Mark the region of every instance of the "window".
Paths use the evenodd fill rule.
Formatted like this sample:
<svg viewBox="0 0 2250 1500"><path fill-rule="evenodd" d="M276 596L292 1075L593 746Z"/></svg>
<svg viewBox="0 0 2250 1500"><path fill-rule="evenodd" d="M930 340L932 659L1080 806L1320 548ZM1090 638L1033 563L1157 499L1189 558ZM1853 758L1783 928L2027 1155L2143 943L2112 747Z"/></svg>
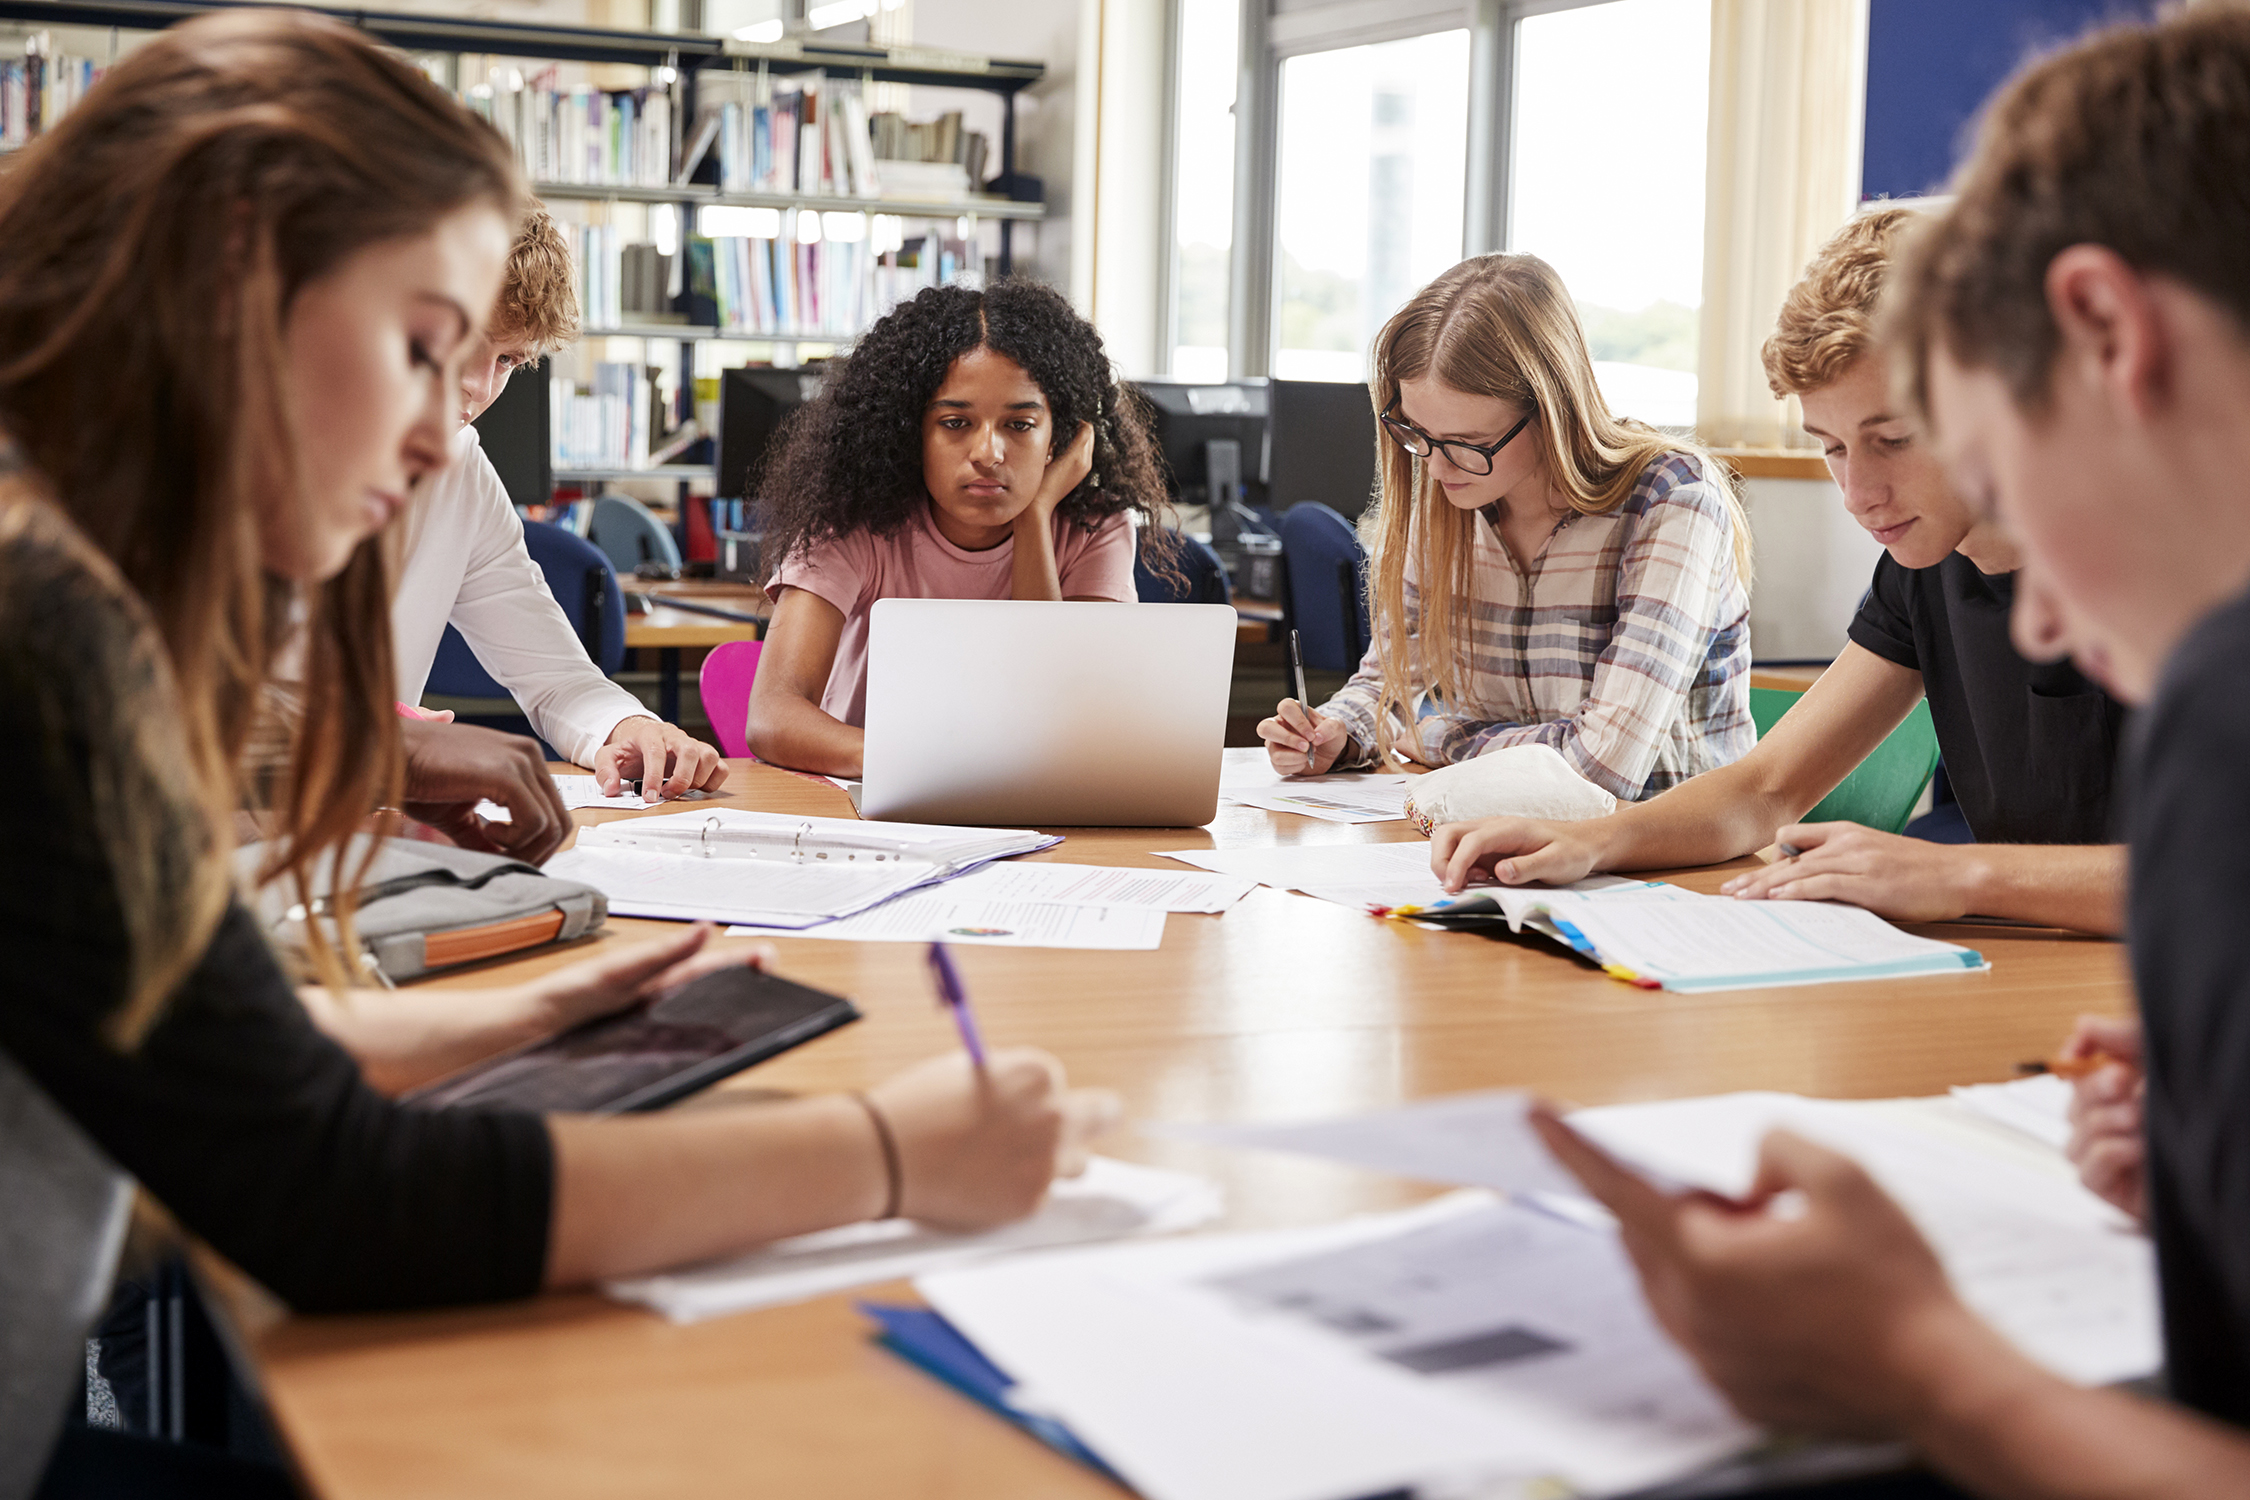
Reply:
<svg viewBox="0 0 2250 1500"><path fill-rule="evenodd" d="M1192 0L1179 6L1174 165L1173 305L1169 373L1182 379L1217 382L1228 379L1231 253L1233 238L1236 97L1240 33L1239 0Z"/></svg>
<svg viewBox="0 0 2250 1500"><path fill-rule="evenodd" d="M1415 290L1459 260L1462 248L1469 33L1459 30L1291 57L1280 68L1273 375L1282 378L1363 382L1374 335Z"/></svg>
<svg viewBox="0 0 2250 1500"><path fill-rule="evenodd" d="M1698 317L1701 299L1710 6L1707 0L1609 0L1603 3L1527 17L1517 27L1508 248L1536 254L1553 265L1578 303L1605 396L1614 410L1661 426L1691 429L1695 422Z"/></svg>

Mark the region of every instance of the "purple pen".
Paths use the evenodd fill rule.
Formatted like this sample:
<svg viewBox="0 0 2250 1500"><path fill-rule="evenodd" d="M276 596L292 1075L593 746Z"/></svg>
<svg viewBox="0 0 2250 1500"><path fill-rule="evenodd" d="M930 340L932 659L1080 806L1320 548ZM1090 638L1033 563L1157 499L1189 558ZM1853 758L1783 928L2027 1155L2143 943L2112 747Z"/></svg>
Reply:
<svg viewBox="0 0 2250 1500"><path fill-rule="evenodd" d="M933 941L928 949L928 960L937 987L940 1004L950 1010L965 1048L980 1073L986 1069L986 1058L964 984L944 945Z"/></svg>

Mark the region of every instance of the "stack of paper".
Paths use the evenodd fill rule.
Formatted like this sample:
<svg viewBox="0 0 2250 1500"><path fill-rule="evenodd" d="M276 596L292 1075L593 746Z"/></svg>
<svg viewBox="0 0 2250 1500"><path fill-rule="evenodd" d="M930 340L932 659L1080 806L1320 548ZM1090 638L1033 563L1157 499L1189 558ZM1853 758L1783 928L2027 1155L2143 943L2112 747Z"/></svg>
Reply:
<svg viewBox="0 0 2250 1500"><path fill-rule="evenodd" d="M1404 775L1341 773L1313 776L1284 777L1274 770L1264 750L1226 750L1220 789L1222 802L1306 816L1334 823L1355 824L1405 820L1404 804L1413 778Z"/></svg>
<svg viewBox="0 0 2250 1500"><path fill-rule="evenodd" d="M656 804L645 801L643 795L632 790L629 782L619 794L613 796L601 793L598 778L588 775L555 775L552 779L567 809L603 808L608 809L641 810ZM503 822L512 820L509 809L488 800L479 803L475 812L490 821ZM691 791L673 801L693 801L726 794Z"/></svg>
<svg viewBox="0 0 2250 1500"><path fill-rule="evenodd" d="M1185 1231L1214 1219L1222 1207L1218 1188L1204 1178L1095 1156L1081 1177L1057 1181L1039 1211L1018 1223L980 1234L945 1234L902 1220L860 1224L790 1239L727 1262L660 1275L611 1281L603 1288L614 1298L644 1305L679 1323L802 1300L853 1287L916 1275L945 1266L1022 1250Z"/></svg>
<svg viewBox="0 0 2250 1500"><path fill-rule="evenodd" d="M2058 1151L2066 1147L2072 1131L2068 1115L2072 1091L2069 1082L2049 1073L2003 1083L1957 1086L1950 1090L1951 1099L1971 1112L2005 1126Z"/></svg>
<svg viewBox="0 0 2250 1500"><path fill-rule="evenodd" d="M1160 946L1167 912L1222 913L1248 892L1255 882L1207 874L1052 863L987 865L925 891L908 893L860 914L800 931L799 936L846 941L942 941L975 945L1147 950ZM741 928L729 932L748 935L757 929Z"/></svg>
<svg viewBox="0 0 2250 1500"><path fill-rule="evenodd" d="M1312 1152L1425 1177L1535 1193L1514 1203L1462 1192L1410 1211L1317 1229L1072 1252L926 1275L917 1284L935 1307L1058 1420L1150 1500L1313 1500L1369 1492L1611 1494L1687 1476L1752 1451L1760 1442L1654 1325L1612 1225L1590 1203L1552 1196L1567 1180L1529 1129L1524 1095L1494 1092L1308 1125L1174 1128L1167 1134ZM2093 1384L2147 1375L2161 1356L2152 1252L2119 1216L2082 1189L2053 1155L2029 1161L1936 1122L1948 1101L1850 1103L1753 1094L1578 1111L1571 1122L1628 1164L1665 1180L1738 1195L1753 1177L1757 1141L1781 1124L1857 1157L1923 1227L1967 1301L2030 1356L2069 1379Z"/></svg>
<svg viewBox="0 0 2250 1500"><path fill-rule="evenodd" d="M580 829L574 846L548 861L546 871L602 890L614 915L725 922L795 931L856 913L911 890L945 880L992 860L1054 846L1061 839L1036 832L790 816L728 808L625 820Z"/></svg>
<svg viewBox="0 0 2250 1500"><path fill-rule="evenodd" d="M1439 901L1447 893L1431 870L1428 840L1361 844L1307 845L1245 849L1163 851L1161 857L1287 890L1293 890L1360 910Z"/></svg>

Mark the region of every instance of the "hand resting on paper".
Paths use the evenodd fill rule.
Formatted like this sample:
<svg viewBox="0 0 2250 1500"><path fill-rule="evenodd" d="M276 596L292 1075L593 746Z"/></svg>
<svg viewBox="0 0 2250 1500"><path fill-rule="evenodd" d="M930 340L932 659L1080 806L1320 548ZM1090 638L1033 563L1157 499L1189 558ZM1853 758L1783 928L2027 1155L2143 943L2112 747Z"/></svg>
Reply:
<svg viewBox="0 0 2250 1500"><path fill-rule="evenodd" d="M1951 921L1970 914L1975 899L1970 864L1961 847L1885 833L1849 822L1786 825L1776 839L1802 851L1797 858L1778 858L1771 864L1728 880L1720 893L1743 899L1827 900L1857 905L1893 921Z"/></svg>
<svg viewBox="0 0 2250 1500"><path fill-rule="evenodd" d="M2140 1023L2137 1018L2081 1017L2059 1055L2068 1060L2102 1056L2112 1062L2073 1081L2070 1111L2071 1135L2066 1151L2086 1188L2145 1225L2148 1219L2145 1136L2143 1126L2146 1087Z"/></svg>
<svg viewBox="0 0 2250 1500"><path fill-rule="evenodd" d="M1601 847L1589 824L1509 817L1495 817L1440 826L1432 832L1431 869L1449 892L1458 892L1473 882L1492 882L1512 886L1541 882L1566 886L1600 869Z"/></svg>
<svg viewBox="0 0 2250 1500"><path fill-rule="evenodd" d="M595 755L592 770L604 795L617 796L627 780L641 780L644 804L680 797L692 790L714 791L726 781L729 770L718 750L673 725L646 716L634 715L621 720Z"/></svg>
<svg viewBox="0 0 2250 1500"><path fill-rule="evenodd" d="M1319 774L1331 769L1349 740L1344 724L1337 719L1315 713L1291 697L1280 701L1276 715L1261 721L1256 730L1266 746L1273 768L1282 775Z"/></svg>

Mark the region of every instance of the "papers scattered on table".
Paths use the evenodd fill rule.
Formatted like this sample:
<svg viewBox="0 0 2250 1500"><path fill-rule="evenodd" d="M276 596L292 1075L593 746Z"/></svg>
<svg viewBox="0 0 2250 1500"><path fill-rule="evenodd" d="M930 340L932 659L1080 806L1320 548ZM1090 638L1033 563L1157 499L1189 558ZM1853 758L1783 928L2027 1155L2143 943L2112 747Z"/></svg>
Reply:
<svg viewBox="0 0 2250 1500"><path fill-rule="evenodd" d="M572 810L591 808L640 810L666 803L646 803L641 794L630 789L630 784L615 797L601 793L597 777L581 775L558 775L552 777L566 807ZM509 809L488 799L477 804L476 813L489 821L502 822L512 821ZM694 801L725 794L692 790L672 802Z"/></svg>
<svg viewBox="0 0 2250 1500"><path fill-rule="evenodd" d="M856 1286L896 1279L1003 1253L1135 1236L1176 1233L1207 1223L1221 1211L1221 1197L1217 1186L1200 1177L1095 1156L1082 1176L1056 1182L1041 1210L1021 1222L979 1235L944 1234L901 1220L855 1225L790 1239L732 1261L667 1274L607 1282L604 1289L612 1298L644 1305L679 1324L806 1299Z"/></svg>
<svg viewBox="0 0 2250 1500"><path fill-rule="evenodd" d="M574 846L548 861L548 873L589 884L606 893L612 914L729 923L793 931L865 910L893 897L952 877L994 859L1051 847L1061 839L1035 832L791 816L728 808L622 820L580 829Z"/></svg>
<svg viewBox="0 0 2250 1500"><path fill-rule="evenodd" d="M1460 1193L1414 1210L1310 1230L1079 1251L925 1275L918 1286L951 1323L1150 1500L1307 1500L1396 1489L1446 1493L1617 1492L1701 1472L1759 1443L1655 1327L1607 1217L1588 1203L1552 1198L1558 1172L1529 1130L1523 1095L1497 1092L1444 1099L1353 1119L1284 1126L1172 1128L1167 1135L1308 1151L1426 1178L1487 1183L1538 1196L1501 1205L1483 1193ZM1739 1196L1753 1179L1758 1142L1782 1126L1854 1156L1902 1205L1929 1238L1965 1300L2030 1357L2073 1382L2107 1383L2151 1374L2161 1355L2152 1250L2126 1220L2081 1188L2057 1153L1971 1127L1951 1100L1826 1101L1771 1093L1578 1110L1571 1123L1628 1165L1661 1180Z"/></svg>
<svg viewBox="0 0 2250 1500"><path fill-rule="evenodd" d="M1108 867L1043 861L1030 863L993 863L967 873L948 885L949 893L986 899L1139 907L1168 912L1209 914L1227 911L1256 885L1254 879L1146 868Z"/></svg>
<svg viewBox="0 0 2250 1500"><path fill-rule="evenodd" d="M2011 1128L2060 1152L2067 1146L2071 1130L2068 1114L2073 1089L2067 1081L2050 1073L2002 1083L1952 1087L1950 1098L1971 1112Z"/></svg>
<svg viewBox="0 0 2250 1500"><path fill-rule="evenodd" d="M1907 934L1862 908L1811 901L1738 901L1655 883L1591 890L1583 884L1570 888L1483 888L1399 914L1442 923L1504 920L1513 931L1530 927L1564 943L1627 981L1682 993L1964 972L1990 967L1974 950Z"/></svg>
<svg viewBox="0 0 2250 1500"><path fill-rule="evenodd" d="M1756 1442L1649 1318L1614 1234L1465 1192L1416 1209L1312 1229L1075 1251L923 1275L916 1286L953 1325L1149 1500L1311 1500L1403 1490L1434 1494L1612 1493L1696 1469Z"/></svg>
<svg viewBox="0 0 2250 1500"><path fill-rule="evenodd" d="M1548 1152L1525 1118L1531 1096L1517 1091L1487 1091L1446 1096L1393 1109L1352 1116L1296 1122L1196 1124L1146 1123L1141 1128L1149 1134L1210 1144L1312 1155L1428 1181L1493 1188L1505 1192L1555 1191L1576 1194L1584 1191Z"/></svg>
<svg viewBox="0 0 2250 1500"><path fill-rule="evenodd" d="M905 894L856 915L789 932L792 937L846 941L946 942L950 944L1102 950L1154 950L1160 946L1166 918L1163 909L1141 906L960 899L954 882L947 882L928 891ZM769 928L733 927L728 935L755 936L771 932Z"/></svg>
<svg viewBox="0 0 2250 1500"><path fill-rule="evenodd" d="M1306 816L1333 823L1358 824L1404 820L1410 778L1402 776L1345 776L1298 778L1270 788L1222 792L1223 799L1235 804Z"/></svg>
<svg viewBox="0 0 2250 1500"><path fill-rule="evenodd" d="M1221 801L1279 812L1294 813L1336 823L1351 824L1404 820L1404 800L1413 778L1404 775L1340 773L1309 777L1284 777L1274 770L1264 750L1236 748L1224 751L1220 792Z"/></svg>
<svg viewBox="0 0 2250 1500"><path fill-rule="evenodd" d="M1358 910L1439 901L1446 893L1430 868L1430 843L1419 841L1274 847L1248 849L1163 851L1161 857L1286 890L1294 890Z"/></svg>

